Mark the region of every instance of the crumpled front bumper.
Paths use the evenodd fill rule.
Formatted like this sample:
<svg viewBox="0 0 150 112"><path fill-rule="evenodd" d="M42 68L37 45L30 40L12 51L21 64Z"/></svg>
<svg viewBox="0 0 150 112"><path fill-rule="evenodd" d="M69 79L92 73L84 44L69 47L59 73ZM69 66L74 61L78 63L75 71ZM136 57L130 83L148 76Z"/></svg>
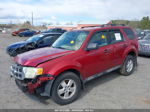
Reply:
<svg viewBox="0 0 150 112"><path fill-rule="evenodd" d="M54 81L54 77L51 75L41 75L41 76L36 78L32 80L24 81L26 80L20 80L15 78L16 85L24 92L27 92L31 94L37 94L42 96L46 96L50 97L51 95L52 86Z"/></svg>

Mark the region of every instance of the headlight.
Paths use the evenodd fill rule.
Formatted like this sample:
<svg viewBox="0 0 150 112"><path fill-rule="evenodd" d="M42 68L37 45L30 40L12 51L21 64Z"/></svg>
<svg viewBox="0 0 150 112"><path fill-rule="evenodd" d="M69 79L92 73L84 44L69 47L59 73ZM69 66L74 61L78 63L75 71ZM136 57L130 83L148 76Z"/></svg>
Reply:
<svg viewBox="0 0 150 112"><path fill-rule="evenodd" d="M38 75L42 75L43 73L43 68L39 68L27 67L23 67L23 71L25 75L25 78L34 78Z"/></svg>

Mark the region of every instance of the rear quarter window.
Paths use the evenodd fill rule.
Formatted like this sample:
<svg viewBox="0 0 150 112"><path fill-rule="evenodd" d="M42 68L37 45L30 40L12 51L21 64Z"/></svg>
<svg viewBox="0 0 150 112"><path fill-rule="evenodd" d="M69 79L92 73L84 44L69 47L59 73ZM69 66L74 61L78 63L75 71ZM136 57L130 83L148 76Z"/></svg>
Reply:
<svg viewBox="0 0 150 112"><path fill-rule="evenodd" d="M134 33L131 29L127 28L124 28L123 30L126 34L129 39L134 39L135 38L135 34Z"/></svg>

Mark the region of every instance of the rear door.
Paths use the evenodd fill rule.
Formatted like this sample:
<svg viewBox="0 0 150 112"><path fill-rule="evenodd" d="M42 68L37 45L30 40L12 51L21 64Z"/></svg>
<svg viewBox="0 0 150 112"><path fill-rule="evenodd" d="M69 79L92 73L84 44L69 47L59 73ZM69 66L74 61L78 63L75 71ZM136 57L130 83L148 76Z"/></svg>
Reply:
<svg viewBox="0 0 150 112"><path fill-rule="evenodd" d="M111 29L113 30L109 30L110 38L111 39L110 44L113 46L115 55L114 55L113 59L114 57L113 62L115 67L116 66L121 65L122 61L123 54L125 50L128 46L128 43L126 42L124 37L123 36L122 31L121 33L120 29Z"/></svg>

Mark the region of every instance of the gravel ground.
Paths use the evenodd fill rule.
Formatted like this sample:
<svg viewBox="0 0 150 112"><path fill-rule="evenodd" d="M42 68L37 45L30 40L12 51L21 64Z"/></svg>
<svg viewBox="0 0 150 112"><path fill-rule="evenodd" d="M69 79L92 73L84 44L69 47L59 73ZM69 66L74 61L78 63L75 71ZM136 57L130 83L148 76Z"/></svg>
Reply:
<svg viewBox="0 0 150 112"><path fill-rule="evenodd" d="M110 109L150 109L150 58L146 57L138 57L138 66L137 70L133 73L133 75L127 77L119 75L117 72L113 72L109 74L107 74L97 79L91 81L86 84L85 88L81 93L81 95L79 99L71 104L64 106L60 106L56 104L50 99L38 97L36 96L23 93L15 84L14 78L10 78L9 73L9 68L12 62L10 57L6 54L5 50L6 46L10 44L19 41L27 39L25 38L13 37L9 34L0 34L0 74L1 72L0 79L0 109L57 109Z"/></svg>

